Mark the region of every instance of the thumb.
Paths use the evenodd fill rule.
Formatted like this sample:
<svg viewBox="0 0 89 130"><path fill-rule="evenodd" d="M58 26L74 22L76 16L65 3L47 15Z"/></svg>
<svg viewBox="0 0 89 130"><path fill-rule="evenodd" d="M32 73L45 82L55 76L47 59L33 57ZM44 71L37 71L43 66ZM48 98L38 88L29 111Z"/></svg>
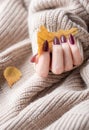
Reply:
<svg viewBox="0 0 89 130"><path fill-rule="evenodd" d="M35 63L37 64L38 62L38 58L39 58L38 54L36 54L32 56L30 60L30 62Z"/></svg>

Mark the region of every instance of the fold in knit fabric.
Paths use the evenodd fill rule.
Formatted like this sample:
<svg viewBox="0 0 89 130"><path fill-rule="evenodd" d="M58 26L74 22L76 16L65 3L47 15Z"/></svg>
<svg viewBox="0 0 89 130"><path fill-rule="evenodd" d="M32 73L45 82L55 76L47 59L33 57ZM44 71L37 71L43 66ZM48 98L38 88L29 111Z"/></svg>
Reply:
<svg viewBox="0 0 89 130"><path fill-rule="evenodd" d="M89 130L89 124L88 122L89 118L89 62L88 57L89 59L89 34L87 30L87 27L89 23L88 19L89 17L88 12L89 14L89 4L88 0L75 0L77 1L69 0L32 0L29 8L27 4L30 1L26 0L4 0L0 5L2 8L0 11L0 55L0 129L3 130L44 130L42 129L49 130ZM37 53L37 43L36 45L37 39L36 35L38 28L39 30L40 25L45 25L49 31L56 31L60 29L69 29L72 27L76 27L79 29L79 33L75 37L80 41L80 45L83 49L84 61L82 65L71 71L64 73L60 75L56 75L49 73L48 77L44 79L40 77L35 73L33 65L29 63L29 59L32 54L31 47L32 43L32 47L33 53ZM9 89L8 85L3 77L3 71L5 67L10 66L8 65L13 65L19 68L23 75L21 79L17 83L13 85L12 89ZM29 39L28 30L30 34L31 44ZM29 30L28 26L27 16L29 21ZM29 9L29 15L27 14Z"/></svg>

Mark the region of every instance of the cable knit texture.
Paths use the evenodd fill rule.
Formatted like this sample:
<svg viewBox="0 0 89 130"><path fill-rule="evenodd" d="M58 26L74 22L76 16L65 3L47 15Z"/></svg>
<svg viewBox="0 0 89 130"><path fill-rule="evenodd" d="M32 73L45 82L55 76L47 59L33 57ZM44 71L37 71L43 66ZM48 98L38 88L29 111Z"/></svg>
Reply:
<svg viewBox="0 0 89 130"><path fill-rule="evenodd" d="M87 27L89 23L89 0L45 0L1 0L0 3L0 130L60 130L89 130L89 122L88 124L89 118L89 35ZM31 56L33 51L34 55L37 51L37 39L36 35L40 25L45 25L49 31L56 31L60 29L69 29L72 27L76 27L79 29L79 33L74 37L80 41L79 48L82 49L81 54L83 54L84 58L83 64L75 69L64 73L60 75L55 75L50 72L47 78L42 78L38 76L35 72L33 65L29 60ZM3 71L6 67L13 65L17 67L21 70L23 76L19 81L13 85L12 89L9 88L3 76ZM32 49L30 48L32 44Z"/></svg>

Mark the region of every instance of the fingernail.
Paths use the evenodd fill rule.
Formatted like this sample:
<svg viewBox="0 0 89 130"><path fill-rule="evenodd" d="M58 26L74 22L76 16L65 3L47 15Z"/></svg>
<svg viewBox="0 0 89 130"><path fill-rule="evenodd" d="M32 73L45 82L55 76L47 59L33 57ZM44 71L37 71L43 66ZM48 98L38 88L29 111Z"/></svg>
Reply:
<svg viewBox="0 0 89 130"><path fill-rule="evenodd" d="M59 39L56 37L54 37L53 42L54 45L56 45L60 44Z"/></svg>
<svg viewBox="0 0 89 130"><path fill-rule="evenodd" d="M74 38L72 34L70 34L69 39L69 40L72 45L75 44Z"/></svg>
<svg viewBox="0 0 89 130"><path fill-rule="evenodd" d="M48 41L46 40L43 45L43 51L48 51L49 49Z"/></svg>
<svg viewBox="0 0 89 130"><path fill-rule="evenodd" d="M67 41L65 36L63 34L60 38L61 43L66 43Z"/></svg>
<svg viewBox="0 0 89 130"><path fill-rule="evenodd" d="M36 55L35 53L35 55L31 57L30 62L34 63L36 60L37 53Z"/></svg>

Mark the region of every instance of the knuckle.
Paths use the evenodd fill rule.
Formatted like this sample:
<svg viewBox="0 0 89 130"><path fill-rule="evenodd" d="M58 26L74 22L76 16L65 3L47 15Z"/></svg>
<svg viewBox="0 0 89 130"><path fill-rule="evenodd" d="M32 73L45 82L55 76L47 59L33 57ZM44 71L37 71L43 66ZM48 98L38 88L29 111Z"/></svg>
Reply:
<svg viewBox="0 0 89 130"><path fill-rule="evenodd" d="M69 66L67 66L65 67L65 71L68 71L73 69L73 65Z"/></svg>
<svg viewBox="0 0 89 130"><path fill-rule="evenodd" d="M75 62L75 65L81 65L83 61L82 58L78 58L78 61Z"/></svg>
<svg viewBox="0 0 89 130"><path fill-rule="evenodd" d="M63 73L64 70L63 67L58 67L60 68L56 68L51 71L55 74L59 74Z"/></svg>

